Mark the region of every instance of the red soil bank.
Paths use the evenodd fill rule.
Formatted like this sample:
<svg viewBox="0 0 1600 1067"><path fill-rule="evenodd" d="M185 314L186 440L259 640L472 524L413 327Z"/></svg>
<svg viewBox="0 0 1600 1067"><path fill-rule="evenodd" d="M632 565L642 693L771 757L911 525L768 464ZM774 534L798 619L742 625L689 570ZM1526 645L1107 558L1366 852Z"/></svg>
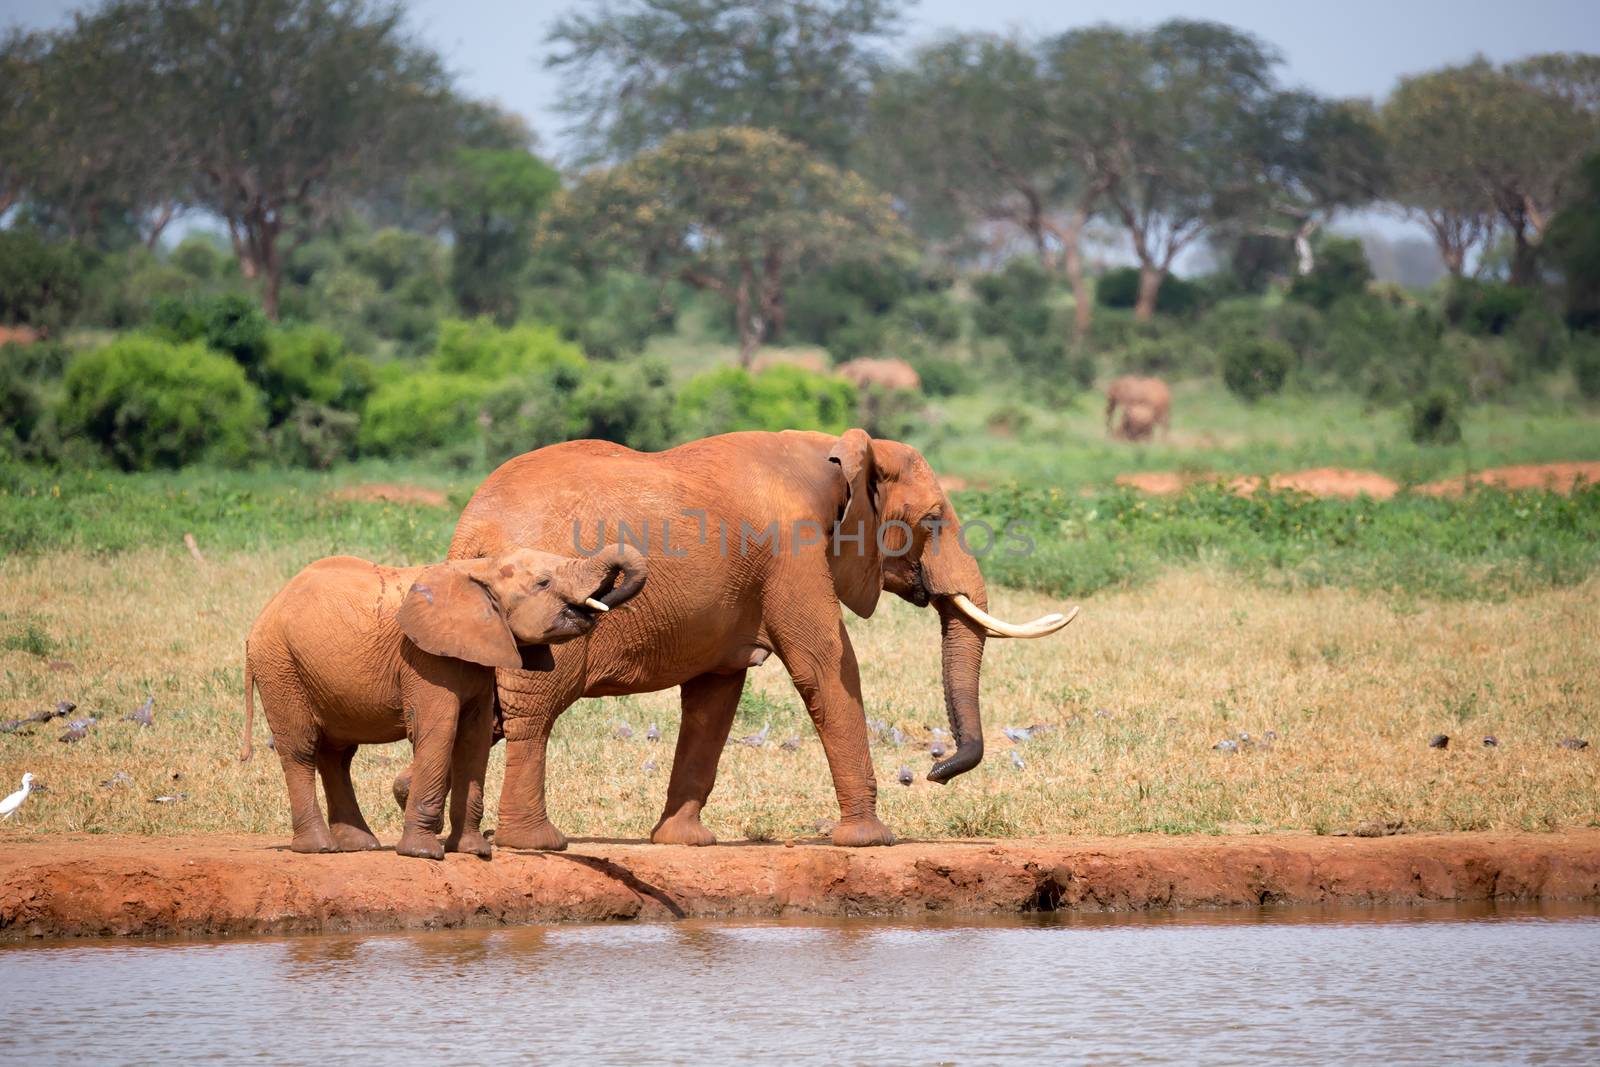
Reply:
<svg viewBox="0 0 1600 1067"><path fill-rule="evenodd" d="M580 920L755 916L982 914L1054 909L1125 910L1300 904L1404 904L1443 901L1600 900L1600 830L1556 834L1437 834L1366 839L1294 836L1065 838L903 844L892 848L847 850L817 843L722 846L704 849L583 841L564 854L498 852L491 863L453 854L441 864L382 853L300 856L287 852L279 839L252 837L149 838L94 836L9 840L0 856L0 939L112 936L191 936L425 928Z"/></svg>

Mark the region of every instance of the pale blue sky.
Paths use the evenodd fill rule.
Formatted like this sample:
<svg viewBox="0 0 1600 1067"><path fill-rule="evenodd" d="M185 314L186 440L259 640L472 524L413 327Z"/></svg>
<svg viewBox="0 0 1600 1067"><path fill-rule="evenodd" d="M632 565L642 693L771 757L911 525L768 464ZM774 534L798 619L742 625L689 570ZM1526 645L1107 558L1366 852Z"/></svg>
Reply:
<svg viewBox="0 0 1600 1067"><path fill-rule="evenodd" d="M1283 0L1193 0L1189 3L1143 0L924 0L912 10L900 48L908 49L948 28L1050 32L1101 21L1149 25L1174 16L1219 20L1248 30L1278 47L1286 59L1285 79L1327 94L1382 96L1399 76L1483 54L1500 61L1540 51L1600 51L1600 4L1593 0L1355 0L1312 4ZM528 116L547 150L559 155L561 118L553 110L560 79L542 68L543 38L556 16L586 0L410 0L412 22L419 35L443 52L465 89ZM0 24L52 25L83 4L66 0L0 0Z"/></svg>

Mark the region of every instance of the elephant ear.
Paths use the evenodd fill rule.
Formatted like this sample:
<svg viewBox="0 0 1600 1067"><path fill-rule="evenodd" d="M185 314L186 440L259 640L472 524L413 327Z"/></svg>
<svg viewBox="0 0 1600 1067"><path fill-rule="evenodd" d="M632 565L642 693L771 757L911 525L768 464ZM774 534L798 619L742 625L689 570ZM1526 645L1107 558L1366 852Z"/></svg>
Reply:
<svg viewBox="0 0 1600 1067"><path fill-rule="evenodd" d="M466 565L458 562L435 565L424 570L404 597L396 619L402 630L423 651L485 666L519 668L523 659L508 625L485 585L474 579L474 573L488 561L475 560Z"/></svg>
<svg viewBox="0 0 1600 1067"><path fill-rule="evenodd" d="M877 546L878 518L874 495L876 477L871 438L862 429L851 429L841 436L828 455L828 459L839 467L846 494L844 505L835 525L829 547L829 564L836 593L840 601L858 616L865 618L872 615L882 590L882 560Z"/></svg>

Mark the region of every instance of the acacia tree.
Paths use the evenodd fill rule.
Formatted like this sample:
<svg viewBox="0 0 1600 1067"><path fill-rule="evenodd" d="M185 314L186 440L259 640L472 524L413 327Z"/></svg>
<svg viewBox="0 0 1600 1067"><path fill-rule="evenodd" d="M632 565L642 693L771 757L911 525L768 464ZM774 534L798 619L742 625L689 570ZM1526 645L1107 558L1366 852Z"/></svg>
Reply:
<svg viewBox="0 0 1600 1067"><path fill-rule="evenodd" d="M1370 204L1385 190L1387 178L1385 147L1372 107L1364 101L1332 101L1302 91L1277 93L1258 129L1261 141L1252 154L1263 163L1258 205L1238 228L1252 234L1283 239L1292 243L1296 275L1307 276L1315 266L1312 238L1336 213Z"/></svg>
<svg viewBox="0 0 1600 1067"><path fill-rule="evenodd" d="M431 187L427 197L442 211L454 239L451 254L451 288L462 311L469 315L490 315L507 324L517 316L516 285L530 258L537 216L561 184L558 173L529 151L516 149L458 148Z"/></svg>
<svg viewBox="0 0 1600 1067"><path fill-rule="evenodd" d="M412 43L402 31L399 6L362 0L132 0L118 8L122 24L140 36L149 79L159 87L163 117L176 135L179 154L192 173L197 201L225 220L244 274L261 279L264 311L276 319L284 256L307 231L376 176L412 169L438 150L437 134L448 127L442 112L449 95L437 55Z"/></svg>
<svg viewBox="0 0 1600 1067"><path fill-rule="evenodd" d="M1478 162L1485 157L1483 117L1486 80L1494 73L1483 63L1474 68L1453 68L1404 79L1382 106L1380 114L1392 173L1391 198L1428 227L1447 270L1455 277L1462 277L1471 254L1490 239L1496 227L1496 213Z"/></svg>
<svg viewBox="0 0 1600 1067"><path fill-rule="evenodd" d="M675 132L708 127L746 126L773 129L841 166L852 152L873 78L882 65L881 45L897 28L904 0L606 0L574 10L558 21L546 41L553 49L545 63L566 75L562 108L575 119L571 131L586 150L587 162L624 160Z"/></svg>
<svg viewBox="0 0 1600 1067"><path fill-rule="evenodd" d="M583 267L619 266L665 281L677 280L720 297L729 304L738 331L740 364L747 367L761 341L783 329L785 290L800 273L852 257L871 258L893 254L905 236L888 201L858 176L822 161L795 142L770 132L743 127L684 132L614 168L587 174L559 196L545 218L541 239Z"/></svg>
<svg viewBox="0 0 1600 1067"><path fill-rule="evenodd" d="M174 130L165 119L162 83L149 77L140 22L123 23L124 5L111 4L89 14L76 14L69 28L49 34L13 35L0 50L0 91L3 95L5 160L0 166L0 204L22 203L30 222L73 240L116 246L132 235L152 247L185 199L186 183Z"/></svg>
<svg viewBox="0 0 1600 1067"><path fill-rule="evenodd" d="M1087 175L1103 184L1109 204L1126 229L1140 268L1135 317L1145 321L1153 317L1160 288L1176 257L1212 227L1240 217L1253 206L1259 190L1261 125L1269 120L1277 55L1253 37L1221 24L1173 19L1146 32L1100 27L1070 32L1046 44L1064 104L1063 120L1077 130Z"/></svg>

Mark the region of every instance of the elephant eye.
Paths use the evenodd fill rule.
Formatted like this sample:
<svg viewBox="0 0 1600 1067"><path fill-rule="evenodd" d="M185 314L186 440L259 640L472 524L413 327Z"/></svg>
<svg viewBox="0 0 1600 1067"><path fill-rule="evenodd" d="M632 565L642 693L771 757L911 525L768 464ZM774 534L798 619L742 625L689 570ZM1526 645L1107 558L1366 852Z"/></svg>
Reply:
<svg viewBox="0 0 1600 1067"><path fill-rule="evenodd" d="M550 584L551 579L547 576L542 576L536 581L535 586L538 589L546 589Z"/></svg>
<svg viewBox="0 0 1600 1067"><path fill-rule="evenodd" d="M925 530L932 532L936 532L942 520L942 512L936 511L925 516L921 519L919 524Z"/></svg>

